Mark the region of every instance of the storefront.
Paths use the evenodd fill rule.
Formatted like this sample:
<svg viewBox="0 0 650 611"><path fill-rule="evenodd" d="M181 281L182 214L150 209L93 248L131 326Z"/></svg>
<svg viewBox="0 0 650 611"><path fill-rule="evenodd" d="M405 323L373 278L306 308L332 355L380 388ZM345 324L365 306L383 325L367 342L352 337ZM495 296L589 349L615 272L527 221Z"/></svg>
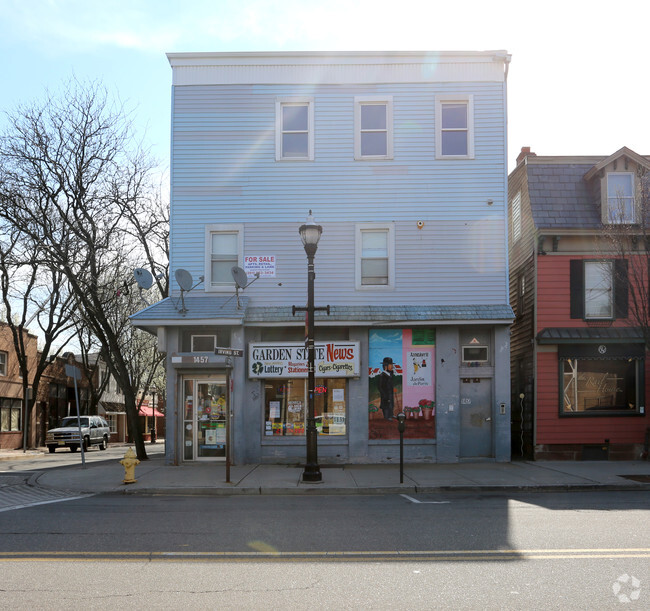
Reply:
<svg viewBox="0 0 650 611"><path fill-rule="evenodd" d="M333 306L329 315L316 318L314 406L320 464L398 463L401 444L396 415L405 412L404 455L406 462L433 463L480 459L510 460L509 309L492 307L477 311L487 320L449 320L450 314L458 315L456 308L403 308L396 315L391 308L347 308ZM196 461L222 462L229 458L231 464L303 464L306 457L306 426L308 399L307 366L304 322L293 316L290 308L253 308L226 298L184 298L187 311L182 315L164 301L139 315L151 318L137 321L144 328L156 327L161 351L167 353L166 460L168 464ZM389 319L406 314L412 323ZM207 312L221 312L220 319L210 319ZM156 317L157 309L169 314L169 318ZM385 319L368 323L369 314Z"/></svg>
<svg viewBox="0 0 650 611"><path fill-rule="evenodd" d="M541 458L597 459L615 458L632 459L638 456L638 448L646 427L646 346L640 333L630 329L604 328L600 329L559 329L545 329L539 333L537 340L539 345L537 390L538 394L537 434L536 457Z"/></svg>

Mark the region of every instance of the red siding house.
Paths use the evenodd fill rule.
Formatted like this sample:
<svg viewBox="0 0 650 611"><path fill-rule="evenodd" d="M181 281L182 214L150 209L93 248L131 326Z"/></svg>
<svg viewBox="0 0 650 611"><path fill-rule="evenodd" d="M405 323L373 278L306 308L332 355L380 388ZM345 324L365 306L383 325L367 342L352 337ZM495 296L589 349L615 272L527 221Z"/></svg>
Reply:
<svg viewBox="0 0 650 611"><path fill-rule="evenodd" d="M648 192L650 159L624 147L611 156L541 157L524 148L519 156L516 169L509 175L509 233L510 295L516 317L511 334L513 456L541 459L635 459L646 453L650 420L646 409L650 390L647 385L650 320L648 313Z"/></svg>

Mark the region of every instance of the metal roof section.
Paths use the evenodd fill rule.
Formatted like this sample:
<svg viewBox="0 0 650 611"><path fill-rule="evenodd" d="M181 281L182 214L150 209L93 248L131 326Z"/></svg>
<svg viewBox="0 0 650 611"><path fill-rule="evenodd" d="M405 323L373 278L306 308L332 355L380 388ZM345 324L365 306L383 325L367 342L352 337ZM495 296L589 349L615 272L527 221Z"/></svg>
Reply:
<svg viewBox="0 0 650 611"><path fill-rule="evenodd" d="M138 327L145 328L152 327L200 325L242 325L250 298L243 296L239 296L239 305L235 295L211 296L184 296L184 312L181 297L175 295L164 299L138 312L130 317L131 322Z"/></svg>
<svg viewBox="0 0 650 611"><path fill-rule="evenodd" d="M573 343L577 342L584 343L644 343L642 331L637 327L588 327L586 328L545 328L537 334L537 342L540 344L554 344Z"/></svg>
<svg viewBox="0 0 650 611"><path fill-rule="evenodd" d="M502 305L416 306L375 306L371 305L355 306L331 306L329 316L324 312L318 311L314 314L319 326L336 325L343 323L352 326L367 326L403 323L416 324L443 323L447 321L454 324L461 322L469 324L484 323L497 323L510 324L515 317L510 306ZM249 307L246 312L245 323L252 325L298 322L302 325L304 316L298 314L293 316L291 307Z"/></svg>
<svg viewBox="0 0 650 611"><path fill-rule="evenodd" d="M185 297L186 313L179 312L181 298L167 298L131 316L132 323L139 328L148 328L172 326L219 325L243 325L304 324L304 314L299 312L294 315L291 306L249 307L249 297L240 297L241 308L237 308L236 298L224 296ZM485 323L510 324L514 318L512 308L506 304L496 305L421 306L331 306L329 316L324 311L316 311L315 319L320 326L336 325L343 323L352 326L367 326L396 323L424 324L449 322L455 324L461 322L469 324Z"/></svg>

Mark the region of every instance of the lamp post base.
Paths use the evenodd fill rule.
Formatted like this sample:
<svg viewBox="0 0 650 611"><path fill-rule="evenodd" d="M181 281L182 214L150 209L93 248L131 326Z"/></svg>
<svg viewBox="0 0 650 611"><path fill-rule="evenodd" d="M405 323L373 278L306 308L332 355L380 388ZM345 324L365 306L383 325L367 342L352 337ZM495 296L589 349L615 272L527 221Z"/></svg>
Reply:
<svg viewBox="0 0 650 611"><path fill-rule="evenodd" d="M322 482L322 475L319 467L320 466L316 465L306 464L302 476L302 482L313 483L318 483Z"/></svg>

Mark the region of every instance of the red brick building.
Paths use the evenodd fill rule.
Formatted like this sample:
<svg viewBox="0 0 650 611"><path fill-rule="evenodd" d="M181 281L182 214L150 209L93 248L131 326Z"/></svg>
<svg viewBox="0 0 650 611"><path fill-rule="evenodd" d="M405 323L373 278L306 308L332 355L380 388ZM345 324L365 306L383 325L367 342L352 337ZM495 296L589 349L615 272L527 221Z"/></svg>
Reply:
<svg viewBox="0 0 650 611"><path fill-rule="evenodd" d="M6 323L0 323L0 449L14 449L21 448L23 443L23 413L24 395L23 382L15 349L11 330ZM28 371L33 371L37 357L37 337L24 331L24 339L27 350L28 360Z"/></svg>
<svg viewBox="0 0 650 611"><path fill-rule="evenodd" d="M567 157L540 157L523 148L516 168L509 176L509 231L510 297L516 317L511 336L513 456L556 459L632 459L640 457L650 422L646 409L649 397L647 352L643 329L639 324L636 295L648 295L647 255L644 249L646 224L641 213L641 190L650 168L650 159L623 147L611 156ZM627 228L632 254L622 252L608 237L613 226Z"/></svg>

